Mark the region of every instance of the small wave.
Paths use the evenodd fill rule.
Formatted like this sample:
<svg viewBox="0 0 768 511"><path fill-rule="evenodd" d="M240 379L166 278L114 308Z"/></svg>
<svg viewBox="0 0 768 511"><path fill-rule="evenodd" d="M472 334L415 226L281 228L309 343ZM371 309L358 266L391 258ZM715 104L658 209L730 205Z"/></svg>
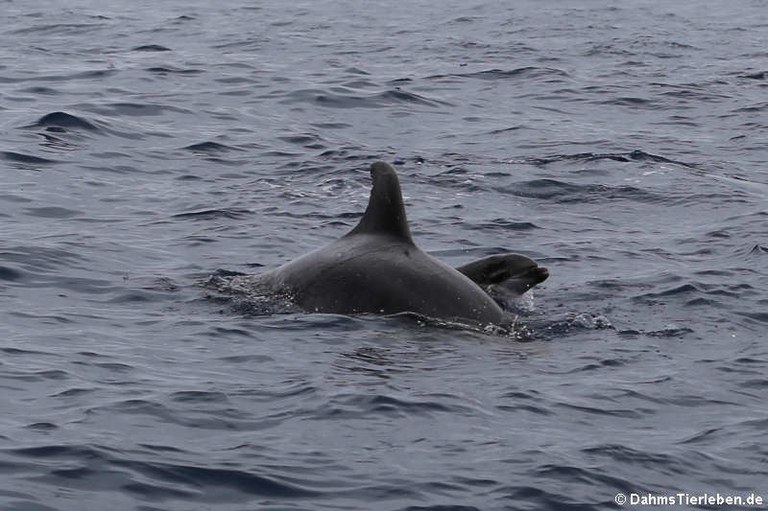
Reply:
<svg viewBox="0 0 768 511"><path fill-rule="evenodd" d="M12 347L0 347L0 352L6 355L15 356L26 357L31 355L35 357L40 356L57 356L53 353L36 350L23 349Z"/></svg>
<svg viewBox="0 0 768 511"><path fill-rule="evenodd" d="M513 78L535 78L550 77L554 76L559 77L569 77L568 73L559 69L543 67L528 66L509 70L495 69L497 68L474 72L433 75L425 78L429 80L441 80L447 78L468 78L491 81L502 80Z"/></svg>
<svg viewBox="0 0 768 511"><path fill-rule="evenodd" d="M68 82L74 80L87 80L95 78L104 78L117 73L116 69L94 69L96 70L79 71L68 74L44 75L34 75L23 77L4 78L0 77L0 83L5 82L10 83L35 82L46 82L48 85L51 82ZM56 94L62 93L57 91Z"/></svg>
<svg viewBox="0 0 768 511"><path fill-rule="evenodd" d="M206 488L208 492L214 492L220 498L224 498L224 492L236 492L242 494L239 498L234 494L230 494L226 500L240 500L249 495L256 495L264 497L297 498L306 498L319 496L323 493L287 481L274 475L266 476L242 470L206 467L132 460L115 460L114 465L127 468L157 483L165 483L166 486L152 485L158 489L186 487L190 489L173 496L180 498L185 497L196 500L200 499L199 488ZM142 491L147 488L141 487Z"/></svg>
<svg viewBox="0 0 768 511"><path fill-rule="evenodd" d="M280 140L305 147L309 149L325 149L326 145L322 142L322 138L318 135L314 133L304 133L300 134L288 135L279 137Z"/></svg>
<svg viewBox="0 0 768 511"><path fill-rule="evenodd" d="M323 491L312 489L310 481L300 481L274 473L262 474L253 471L211 466L198 466L191 464L160 462L139 458L133 453L87 445L52 444L41 446L9 449L4 452L32 461L39 472L42 468L46 473L37 480L62 488L81 488L101 479L103 489L120 490L149 500L180 499L200 502L201 498L230 501L245 501L255 496L273 498L307 498L323 496ZM170 450L151 448L146 450L166 456ZM44 462L46 467L39 466ZM53 460L61 461L54 464Z"/></svg>
<svg viewBox="0 0 768 511"><path fill-rule="evenodd" d="M619 97L600 101L599 104L613 106L632 106L630 107L644 106L650 109L657 109L657 102L651 99L636 97Z"/></svg>
<svg viewBox="0 0 768 511"><path fill-rule="evenodd" d="M660 291L645 294L634 297L637 300L651 300L679 295L685 295L693 293L700 293L704 291L691 283L687 283Z"/></svg>
<svg viewBox="0 0 768 511"><path fill-rule="evenodd" d="M645 304L653 305L672 302L680 302L687 307L715 306L719 308L723 308L723 300L730 298L738 300L745 297L754 292L754 288L747 284L730 284L724 283L716 285L698 281L688 281L668 288L640 294L631 297L632 301Z"/></svg>
<svg viewBox="0 0 768 511"><path fill-rule="evenodd" d="M733 110L733 112L738 113L755 113L762 112L768 109L768 102L761 102L752 105L739 108ZM758 127L764 127L763 125Z"/></svg>
<svg viewBox="0 0 768 511"><path fill-rule="evenodd" d="M77 397L89 394L92 394L96 392L96 388L76 388L67 389L56 393L51 397L64 398Z"/></svg>
<svg viewBox="0 0 768 511"><path fill-rule="evenodd" d="M28 154L10 151L0 151L0 156L4 159L12 162L30 165L50 165L60 163L59 161Z"/></svg>
<svg viewBox="0 0 768 511"><path fill-rule="evenodd" d="M394 103L395 102L414 103L429 106L451 106L451 103L431 98L414 93L405 91L399 88L396 88L391 90L379 93L378 97Z"/></svg>
<svg viewBox="0 0 768 511"><path fill-rule="evenodd" d="M89 108L103 115L118 117L122 116L133 117L147 117L162 116L169 112L173 113L192 114L192 111L178 107L155 103L113 102L115 103L99 104Z"/></svg>
<svg viewBox="0 0 768 511"><path fill-rule="evenodd" d="M17 246L15 247L4 247L2 254L4 261L12 261L29 273L36 273L70 267L79 267L84 261L83 257L77 253L57 248L53 248L42 246Z"/></svg>
<svg viewBox="0 0 768 511"><path fill-rule="evenodd" d="M520 197L551 200L557 203L591 203L609 201L622 201L629 200L646 203L657 203L665 201L666 197L629 185L613 186L598 184L591 184L581 185L553 179L544 178L515 183L509 186L495 188L498 192Z"/></svg>
<svg viewBox="0 0 768 511"><path fill-rule="evenodd" d="M50 23L52 24L37 25L25 28L16 29L10 33L18 35L34 34L39 37L46 36L68 36L87 33L107 27L105 23Z"/></svg>
<svg viewBox="0 0 768 511"><path fill-rule="evenodd" d="M517 183L512 187L497 190L498 191L528 198L547 199L561 198L574 200L578 200L589 187L565 182L553 179L537 179Z"/></svg>
<svg viewBox="0 0 768 511"><path fill-rule="evenodd" d="M144 52L163 52L172 51L171 49L159 44L146 44L148 45L143 45L132 48L131 51Z"/></svg>
<svg viewBox="0 0 768 511"><path fill-rule="evenodd" d="M99 129L96 125L84 117L71 114L61 111L55 111L45 115L33 124L27 127L32 127L57 128L62 130L71 129L80 129L90 131L98 131Z"/></svg>
<svg viewBox="0 0 768 511"><path fill-rule="evenodd" d="M205 153L209 154L214 153L219 153L235 151L240 151L239 148L212 141L206 141L185 146L183 149L198 153Z"/></svg>
<svg viewBox="0 0 768 511"><path fill-rule="evenodd" d="M58 425L48 422L36 422L31 424L26 425L25 428L37 431L44 432L49 432L60 428Z"/></svg>
<svg viewBox="0 0 768 511"><path fill-rule="evenodd" d="M173 66L166 65L168 66L155 66L144 69L148 72L156 74L178 74L182 75L197 74L204 73L204 71L200 69L188 68L180 68Z"/></svg>
<svg viewBox="0 0 768 511"><path fill-rule="evenodd" d="M33 447L25 447L10 449L9 452L21 457L37 459L35 458L80 458L103 459L105 458L101 451L89 446L68 445L64 444L52 444Z"/></svg>
<svg viewBox="0 0 768 511"><path fill-rule="evenodd" d="M155 303L164 302L169 299L169 294L166 292L155 292L143 290L133 290L115 290L115 296L104 301L104 303L119 304L144 303Z"/></svg>
<svg viewBox="0 0 768 511"><path fill-rule="evenodd" d="M503 218L497 218L486 222L476 224L478 228L485 229L496 229L514 231L531 231L541 228L532 222L516 222Z"/></svg>
<svg viewBox="0 0 768 511"><path fill-rule="evenodd" d="M229 401L228 396L224 393L220 392L202 391L178 391L171 394L170 399L171 401L183 403L225 403Z"/></svg>
<svg viewBox="0 0 768 511"><path fill-rule="evenodd" d="M555 414L545 407L532 404L519 403L514 405L498 405L497 408L498 410L506 412L516 412L520 411L532 413L536 415L545 416L550 416Z"/></svg>
<svg viewBox="0 0 768 511"><path fill-rule="evenodd" d="M172 218L179 219L203 220L205 221L217 218L238 219L244 218L251 214L251 211L246 209L230 208L224 208L220 209L209 209L198 211L189 212L172 215Z"/></svg>
<svg viewBox="0 0 768 511"><path fill-rule="evenodd" d="M5 370L3 376L4 379L28 382L39 382L49 380L61 381L71 379L71 374L62 370L51 370L29 371L13 371Z"/></svg>
<svg viewBox="0 0 768 511"><path fill-rule="evenodd" d="M679 327L674 325L670 325L661 329L652 331L646 331L642 332L643 334L651 337L664 338L681 338L686 336L686 335L694 333L693 329L686 327ZM618 332L621 333L626 333L624 332Z"/></svg>
<svg viewBox="0 0 768 511"><path fill-rule="evenodd" d="M656 155L640 150L634 150L627 153L594 153L590 152L571 154L565 154L511 161L513 163L527 163L535 165L544 165L564 161L584 161L589 162L603 160L611 160L621 162L646 161L672 164L690 168L696 168L695 164L688 163L667 158L662 156Z"/></svg>
<svg viewBox="0 0 768 511"><path fill-rule="evenodd" d="M455 404L447 404L444 399L436 400L409 400L381 394L374 395L362 394L354 394L335 397L315 410L309 417L315 420L335 420L374 415L382 415L398 417L419 416L433 416L438 413L455 414L470 414L475 413L473 409L464 405Z"/></svg>
<svg viewBox="0 0 768 511"><path fill-rule="evenodd" d="M760 72L756 72L739 75L742 78L744 78L756 80L764 80L768 78L768 71L758 71Z"/></svg>
<svg viewBox="0 0 768 511"><path fill-rule="evenodd" d="M545 480L553 480L563 482L577 480L592 487L613 488L626 488L628 483L624 480L614 475L607 475L601 468L595 467L584 468L565 464L548 463L538 466L534 471L536 477ZM559 509L556 505L554 508Z"/></svg>
<svg viewBox="0 0 768 511"><path fill-rule="evenodd" d="M21 89L21 93L22 92L40 95L53 96L61 95L62 91L50 87L38 86L32 86Z"/></svg>
<svg viewBox="0 0 768 511"><path fill-rule="evenodd" d="M681 464L678 457L665 453L656 453L645 450L638 450L626 445L606 444L582 449L583 453L591 457L606 458L623 466L630 466L634 465L642 467L646 467L656 470L663 467L663 470L667 473L673 474L682 472L684 468Z"/></svg>
<svg viewBox="0 0 768 511"><path fill-rule="evenodd" d="M450 103L403 90L398 88L376 93L364 95L344 87L334 87L327 91L319 89L304 89L292 91L287 94L287 99L282 100L283 103L293 103L298 102L313 103L332 108L382 108L401 103L412 104L418 104L431 107L439 107L451 104Z"/></svg>
<svg viewBox="0 0 768 511"><path fill-rule="evenodd" d="M218 359L229 364L246 364L250 365L261 364L269 364L274 362L274 358L264 355L233 355L229 356L223 356ZM250 336L253 334L249 332Z"/></svg>
<svg viewBox="0 0 768 511"><path fill-rule="evenodd" d="M11 281L17 281L22 280L24 276L24 272L7 266L0 265L0 280Z"/></svg>
<svg viewBox="0 0 768 511"><path fill-rule="evenodd" d="M737 311L736 314L758 323L763 324L768 324L768 313L764 312L742 311Z"/></svg>
<svg viewBox="0 0 768 511"><path fill-rule="evenodd" d="M756 257L764 256L768 254L768 247L758 244L754 244L749 250L748 255L750 259Z"/></svg>
<svg viewBox="0 0 768 511"><path fill-rule="evenodd" d="M62 207L54 206L45 206L47 207L31 208L26 208L25 213L31 216L42 218L47 218L62 219L74 217L82 214L82 212L80 211Z"/></svg>

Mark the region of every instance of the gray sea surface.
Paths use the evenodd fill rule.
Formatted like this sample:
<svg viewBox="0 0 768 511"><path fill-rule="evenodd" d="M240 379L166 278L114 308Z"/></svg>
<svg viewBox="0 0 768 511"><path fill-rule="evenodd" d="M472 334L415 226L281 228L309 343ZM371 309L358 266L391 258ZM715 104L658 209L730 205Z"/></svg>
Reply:
<svg viewBox="0 0 768 511"><path fill-rule="evenodd" d="M768 494L768 1L491 1L486 0L189 2L0 0L0 510L73 510L595 510L648 508L635 498L673 498L666 508L753 509L746 501ZM422 249L455 266L504 250L522 253L550 268L551 277L518 305L519 324L531 338L444 327L406 318L292 313L258 314L215 296L200 284L212 274L270 269L342 236L355 225L368 200L371 162L382 159L398 166L413 236ZM705 494L743 498L741 506L695 500Z"/></svg>

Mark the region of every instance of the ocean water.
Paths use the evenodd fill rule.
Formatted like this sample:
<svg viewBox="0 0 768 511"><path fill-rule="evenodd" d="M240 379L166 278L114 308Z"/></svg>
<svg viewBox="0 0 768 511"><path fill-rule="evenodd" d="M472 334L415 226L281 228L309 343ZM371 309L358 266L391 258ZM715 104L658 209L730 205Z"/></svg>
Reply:
<svg viewBox="0 0 768 511"><path fill-rule="evenodd" d="M695 499L722 496L768 502L768 115L768 1L507 2L489 0L389 2L126 2L4 0L0 12L0 510L465 510L618 509L648 509L727 508L722 502ZM200 283L221 270L253 273L279 265L339 237L354 225L368 202L370 163L381 158L398 165L413 235L423 249L453 265L509 249L526 254L549 268L551 276L518 306L519 323L533 335L527 340L397 318L311 314L250 314L212 297Z"/></svg>

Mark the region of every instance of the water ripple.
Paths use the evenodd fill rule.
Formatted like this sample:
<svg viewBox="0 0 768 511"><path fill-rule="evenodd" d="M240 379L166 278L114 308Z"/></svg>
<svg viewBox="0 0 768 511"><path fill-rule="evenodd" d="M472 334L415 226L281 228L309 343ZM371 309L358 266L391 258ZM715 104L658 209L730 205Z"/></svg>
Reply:
<svg viewBox="0 0 768 511"><path fill-rule="evenodd" d="M0 163L5 165L0 201L0 382L3 393L0 444L0 506L4 509L307 509L467 510L484 509L615 509L615 493L759 491L765 480L768 353L764 344L768 306L765 57L762 2L712 3L704 13L681 3L547 4L453 0L409 3L406 9L372 1L350 9L328 0L189 5L171 0L141 10L121 2L91 5L4 1L0 34ZM397 164L413 234L421 247L452 266L511 249L547 264L552 276L513 311L528 343L494 330L459 330L413 317L314 315L197 285L211 274L225 282L281 264L343 235L359 220L369 195L369 163L383 159Z"/></svg>

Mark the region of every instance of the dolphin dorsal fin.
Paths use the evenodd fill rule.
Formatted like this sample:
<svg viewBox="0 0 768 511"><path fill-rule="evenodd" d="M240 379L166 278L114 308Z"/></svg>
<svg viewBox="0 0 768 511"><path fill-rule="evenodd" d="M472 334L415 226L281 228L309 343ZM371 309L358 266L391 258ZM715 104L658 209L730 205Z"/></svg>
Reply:
<svg viewBox="0 0 768 511"><path fill-rule="evenodd" d="M373 184L368 205L366 210L357 226L345 236L350 236L358 234L384 234L399 238L409 243L413 243L405 212L400 185L395 169L386 162L377 162L371 165L370 172L373 179Z"/></svg>

